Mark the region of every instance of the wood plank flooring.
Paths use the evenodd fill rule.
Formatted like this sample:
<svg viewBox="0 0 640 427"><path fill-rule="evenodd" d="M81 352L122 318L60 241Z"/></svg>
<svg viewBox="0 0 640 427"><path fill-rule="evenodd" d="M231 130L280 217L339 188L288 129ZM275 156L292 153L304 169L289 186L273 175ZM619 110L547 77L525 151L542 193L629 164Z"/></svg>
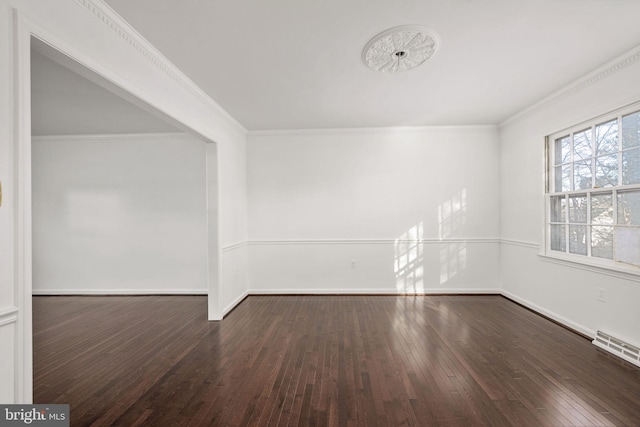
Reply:
<svg viewBox="0 0 640 427"><path fill-rule="evenodd" d="M250 296L221 322L206 322L207 297L197 296L34 297L34 402L39 403L70 403L72 426L423 426L489 425L494 426L553 426L640 425L640 369L607 354L579 336L500 296Z"/></svg>

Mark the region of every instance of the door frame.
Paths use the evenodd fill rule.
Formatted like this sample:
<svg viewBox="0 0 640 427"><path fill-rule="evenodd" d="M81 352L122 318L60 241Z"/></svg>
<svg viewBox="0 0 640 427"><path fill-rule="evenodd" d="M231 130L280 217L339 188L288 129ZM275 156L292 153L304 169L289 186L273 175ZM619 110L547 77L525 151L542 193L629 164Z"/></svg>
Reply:
<svg viewBox="0 0 640 427"><path fill-rule="evenodd" d="M208 187L206 193L215 195L215 199L207 198L207 212L212 205L219 212L221 201L219 155L215 155L220 149L215 133L205 129L198 131L188 119L188 110L184 115L176 108L166 108L173 101L169 99L162 104L147 91L135 91L136 84L109 70L108 66L94 60L95 52L89 55L80 47L75 46L40 25L23 11L12 7L13 41L13 108L14 122L12 150L14 164L12 172L13 184L13 257L14 305L16 309L14 336L14 401L27 404L33 402L33 344L32 321L32 221L31 168L31 38L35 37L122 90L129 101L136 100L148 107L155 109L172 123L212 145L207 144L207 152L213 153L211 159L207 154L207 186L216 183L212 192ZM213 241L209 240L207 259L208 279L209 320L219 320L223 317L220 302L221 252L220 235L221 226L219 218L213 221L208 220L209 235L215 236ZM186 89L200 102L210 102L209 98L193 89L195 85L179 72L168 73L166 69L175 70L174 66L162 56L148 57L143 49L150 45L135 32L126 35L135 39L130 44L134 47L144 44L138 52L157 66L157 71L162 71L176 83L182 86L182 92ZM76 6L95 7L93 3L82 1L69 2ZM180 95L180 89L172 86L169 94ZM111 11L114 21L119 18Z"/></svg>

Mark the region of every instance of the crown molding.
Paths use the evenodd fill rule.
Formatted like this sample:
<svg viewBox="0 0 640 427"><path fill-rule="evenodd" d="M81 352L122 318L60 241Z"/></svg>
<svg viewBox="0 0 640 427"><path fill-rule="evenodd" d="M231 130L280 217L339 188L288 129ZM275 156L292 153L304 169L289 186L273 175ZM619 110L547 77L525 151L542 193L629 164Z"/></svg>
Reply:
<svg viewBox="0 0 640 427"><path fill-rule="evenodd" d="M246 135L247 129L180 70L109 6L101 0L74 0L76 4L84 9L116 34L124 41L136 50L157 68L179 85L190 92L221 115L236 127L241 132Z"/></svg>
<svg viewBox="0 0 640 427"><path fill-rule="evenodd" d="M247 136L292 136L299 135L303 136L312 135L334 135L357 134L378 134L382 135L397 134L407 134L428 132L432 131L453 130L498 130L498 126L493 124L483 125L454 125L432 126L411 126L389 127L365 127L343 128L300 129L252 130L247 131Z"/></svg>
<svg viewBox="0 0 640 427"><path fill-rule="evenodd" d="M82 134L60 135L40 135L32 136L32 142L59 142L78 141L97 142L102 141L121 140L125 139L129 141L142 140L157 140L161 139L174 140L180 138L201 140L191 134L184 132L174 132L160 133L153 132L149 133L138 133L106 134Z"/></svg>
<svg viewBox="0 0 640 427"><path fill-rule="evenodd" d="M631 65L633 65L640 60L640 45L622 55L587 74L568 85L553 93L530 106L506 119L499 124L499 128L505 126L529 116L533 115L571 97L584 90L609 77Z"/></svg>
<svg viewBox="0 0 640 427"><path fill-rule="evenodd" d="M119 288L101 288L97 289L77 288L57 288L53 289L33 289L31 293L35 296L73 296L96 295L124 296L135 295L208 295L208 289L198 288L172 289L153 288L149 289L143 288L139 289Z"/></svg>

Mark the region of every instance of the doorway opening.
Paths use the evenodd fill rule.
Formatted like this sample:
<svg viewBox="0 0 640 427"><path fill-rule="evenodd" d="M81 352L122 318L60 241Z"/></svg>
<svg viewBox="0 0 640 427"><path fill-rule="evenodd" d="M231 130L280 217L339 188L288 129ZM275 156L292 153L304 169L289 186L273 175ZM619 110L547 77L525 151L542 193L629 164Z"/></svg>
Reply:
<svg viewBox="0 0 640 427"><path fill-rule="evenodd" d="M217 278L217 166L216 145L145 103L36 37L31 37L31 138L32 293L34 297L48 295L145 295L170 294L207 295L211 280ZM34 356L34 383L37 379L38 358ZM34 341L39 332L34 321Z"/></svg>

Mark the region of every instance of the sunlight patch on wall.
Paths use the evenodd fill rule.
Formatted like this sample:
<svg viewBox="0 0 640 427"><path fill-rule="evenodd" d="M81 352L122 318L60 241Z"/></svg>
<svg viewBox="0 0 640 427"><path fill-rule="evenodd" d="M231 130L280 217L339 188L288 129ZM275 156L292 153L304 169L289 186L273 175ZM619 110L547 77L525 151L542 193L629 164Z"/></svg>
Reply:
<svg viewBox="0 0 640 427"><path fill-rule="evenodd" d="M466 223L467 207L467 194L466 189L462 189L447 200L438 207L439 233L440 240L454 240L445 242L441 245L440 256L440 285L445 284L467 267L467 244L463 241L454 241L463 237L463 230Z"/></svg>
<svg viewBox="0 0 640 427"><path fill-rule="evenodd" d="M394 270L396 281L396 289L402 293L424 293L424 273L422 240L424 227L422 221L408 230L394 241L394 249L395 253L394 262Z"/></svg>

